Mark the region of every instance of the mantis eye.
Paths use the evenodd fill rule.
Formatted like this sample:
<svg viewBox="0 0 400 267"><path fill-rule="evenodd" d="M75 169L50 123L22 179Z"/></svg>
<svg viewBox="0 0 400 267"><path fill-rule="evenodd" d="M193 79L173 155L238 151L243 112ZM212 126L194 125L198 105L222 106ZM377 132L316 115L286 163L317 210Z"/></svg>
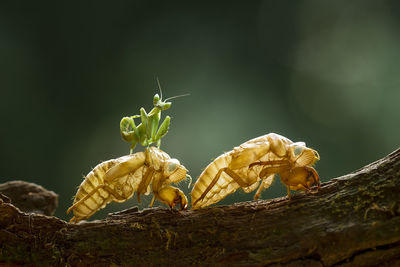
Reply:
<svg viewBox="0 0 400 267"><path fill-rule="evenodd" d="M171 106L171 102L165 102L162 108L164 110L169 109Z"/></svg>
<svg viewBox="0 0 400 267"><path fill-rule="evenodd" d="M159 102L160 98L158 94L155 94L154 98L153 99L153 104L155 105Z"/></svg>

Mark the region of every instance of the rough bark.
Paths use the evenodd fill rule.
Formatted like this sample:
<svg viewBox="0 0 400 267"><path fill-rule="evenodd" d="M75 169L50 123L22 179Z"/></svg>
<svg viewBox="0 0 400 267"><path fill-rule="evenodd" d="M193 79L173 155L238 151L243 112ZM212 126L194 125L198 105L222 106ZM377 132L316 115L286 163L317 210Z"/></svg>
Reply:
<svg viewBox="0 0 400 267"><path fill-rule="evenodd" d="M227 206L219 206L198 210L180 211L158 208L139 211L135 208L112 214L104 220L70 224L55 217L23 213L4 198L0 198L0 262L17 264L54 265L102 265L106 266L125 265L236 265L343 266L373 266L380 265L395 266L400 264L400 149L386 157L355 172L332 180L323 184L319 192L315 194L297 193L290 202L286 197L265 201L245 202Z"/></svg>
<svg viewBox="0 0 400 267"><path fill-rule="evenodd" d="M57 207L58 205L58 195L52 191L49 191L42 187L36 184L23 181L10 181L0 185L0 193L4 196L6 196L9 200L5 202L11 203L22 211L47 215L52 215Z"/></svg>

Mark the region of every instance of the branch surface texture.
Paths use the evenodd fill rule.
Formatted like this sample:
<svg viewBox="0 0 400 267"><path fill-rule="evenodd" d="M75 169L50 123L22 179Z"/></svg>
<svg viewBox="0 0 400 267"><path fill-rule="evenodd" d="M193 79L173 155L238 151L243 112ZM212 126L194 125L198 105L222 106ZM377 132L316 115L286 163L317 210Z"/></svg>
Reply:
<svg viewBox="0 0 400 267"><path fill-rule="evenodd" d="M0 263L56 266L61 265L82 266L86 265L109 266L144 265L148 266L161 265L226 265L263 266L267 265L310 266L400 266L400 149L399 149L384 158L364 167L357 171L322 184L320 191L315 194L296 193L290 201L285 197L266 201L244 202L228 206L219 206L198 210L180 211L158 208L139 211L135 208L111 214L104 220L71 224L57 218L33 213L24 213L14 206L11 198L0 194Z"/></svg>

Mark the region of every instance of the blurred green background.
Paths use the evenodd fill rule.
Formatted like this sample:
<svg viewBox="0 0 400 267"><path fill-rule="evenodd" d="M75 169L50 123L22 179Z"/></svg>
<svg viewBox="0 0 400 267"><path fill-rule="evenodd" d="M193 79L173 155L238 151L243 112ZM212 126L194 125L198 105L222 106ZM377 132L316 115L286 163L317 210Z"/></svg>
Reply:
<svg viewBox="0 0 400 267"><path fill-rule="evenodd" d="M320 152L321 158L316 167L323 181L348 173L384 156L399 147L400 81L400 34L400 1L223 1L216 2L120 1L112 3L11 1L0 3L0 102L1 182L19 179L37 183L59 194L59 206L55 215L67 220L65 212L84 175L102 161L129 153L129 145L122 141L119 134L119 122L122 116L137 114L141 106L151 110L153 94L157 93L156 76L160 79L165 97L187 93L191 96L173 100L172 108L162 114L172 116L171 129L162 142L162 148L186 166L195 179L213 158L252 138L274 131L295 141L303 141ZM138 205L133 198L123 204L111 204L93 218L104 218L107 213ZM264 199L286 195L285 188L276 181L272 188L263 193ZM225 204L252 199L253 195L237 192L218 204ZM146 207L152 198L148 196L139 207ZM188 193L187 182L180 185Z"/></svg>

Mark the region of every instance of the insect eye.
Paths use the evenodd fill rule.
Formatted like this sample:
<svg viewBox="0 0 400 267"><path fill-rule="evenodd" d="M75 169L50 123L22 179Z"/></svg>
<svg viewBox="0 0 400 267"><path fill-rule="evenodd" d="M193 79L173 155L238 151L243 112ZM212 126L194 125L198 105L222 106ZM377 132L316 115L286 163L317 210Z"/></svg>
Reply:
<svg viewBox="0 0 400 267"><path fill-rule="evenodd" d="M165 102L162 108L164 110L169 109L171 106L171 102Z"/></svg>
<svg viewBox="0 0 400 267"><path fill-rule="evenodd" d="M175 163L171 163L169 164L168 165L168 172L173 172L176 168L176 164Z"/></svg>
<svg viewBox="0 0 400 267"><path fill-rule="evenodd" d="M160 99L159 95L157 94L155 94L153 100L153 104L156 105Z"/></svg>
<svg viewBox="0 0 400 267"><path fill-rule="evenodd" d="M304 148L300 146L296 146L294 150L294 155L297 156L301 154L303 152Z"/></svg>
<svg viewBox="0 0 400 267"><path fill-rule="evenodd" d="M167 169L168 167L168 172L170 173L174 172L177 168L177 165L180 163L173 160L171 160L168 164Z"/></svg>

